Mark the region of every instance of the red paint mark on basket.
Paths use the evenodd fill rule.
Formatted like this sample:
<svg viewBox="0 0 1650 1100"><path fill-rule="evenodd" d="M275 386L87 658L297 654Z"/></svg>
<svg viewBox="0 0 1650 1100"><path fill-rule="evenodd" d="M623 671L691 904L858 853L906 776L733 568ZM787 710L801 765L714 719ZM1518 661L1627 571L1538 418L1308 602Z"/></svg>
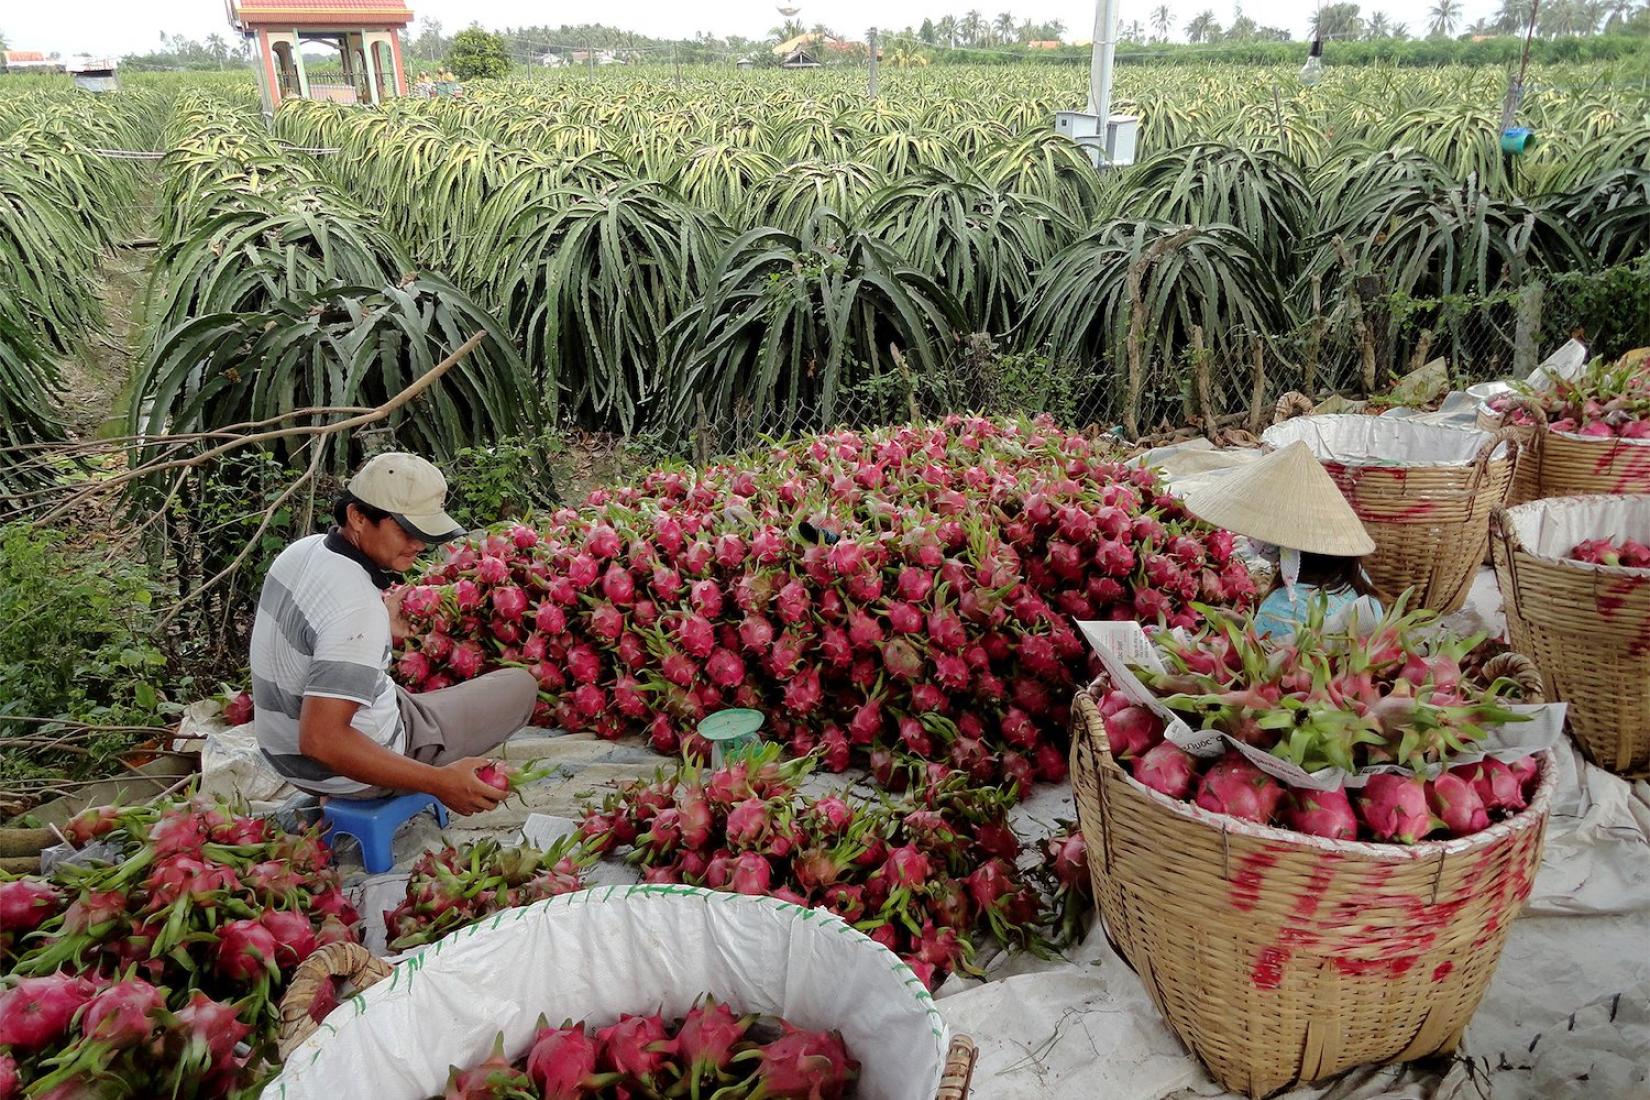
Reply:
<svg viewBox="0 0 1650 1100"><path fill-rule="evenodd" d="M1328 887L1333 880L1341 857L1333 853L1320 853L1301 895L1296 899L1292 912L1295 917L1305 919L1313 917L1316 913Z"/></svg>
<svg viewBox="0 0 1650 1100"><path fill-rule="evenodd" d="M1479 949L1494 938L1500 926L1499 912L1490 916L1485 923L1483 933L1472 942L1473 949Z"/></svg>
<svg viewBox="0 0 1650 1100"><path fill-rule="evenodd" d="M1344 976L1353 977L1362 977L1378 969L1383 965L1379 959L1359 959L1340 957L1334 957L1332 962L1338 972Z"/></svg>
<svg viewBox="0 0 1650 1100"><path fill-rule="evenodd" d="M1251 979L1256 988L1267 990L1274 990L1280 987L1284 968L1290 957L1289 953L1277 947L1269 947L1261 948L1252 971Z"/></svg>
<svg viewBox="0 0 1650 1100"><path fill-rule="evenodd" d="M1432 973L1431 981L1436 984L1442 982L1452 971L1454 966L1453 962L1447 960L1438 964L1434 969Z"/></svg>
<svg viewBox="0 0 1650 1100"><path fill-rule="evenodd" d="M1409 506L1396 512L1390 519L1395 522L1409 522L1416 521L1429 516L1436 511L1436 502L1424 501Z"/></svg>
<svg viewBox="0 0 1650 1100"><path fill-rule="evenodd" d="M1414 967L1419 960L1417 955L1403 955L1390 961L1390 977L1395 979L1401 977Z"/></svg>
<svg viewBox="0 0 1650 1100"><path fill-rule="evenodd" d="M1266 872L1276 865L1279 857L1271 851L1261 850L1244 857L1233 877L1229 893L1229 902L1236 909L1243 912L1251 911L1258 902Z"/></svg>

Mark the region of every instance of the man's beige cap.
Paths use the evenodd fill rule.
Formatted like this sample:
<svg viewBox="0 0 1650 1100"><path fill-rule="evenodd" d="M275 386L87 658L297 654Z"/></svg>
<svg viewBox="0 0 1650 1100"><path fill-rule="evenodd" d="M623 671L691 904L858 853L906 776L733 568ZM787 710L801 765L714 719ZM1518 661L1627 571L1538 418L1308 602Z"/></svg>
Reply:
<svg viewBox="0 0 1650 1100"><path fill-rule="evenodd" d="M1267 543L1304 552L1343 557L1360 557L1373 552L1376 546L1343 494L1306 444L1298 440L1224 476L1200 486L1185 496L1184 505L1190 512L1206 522Z"/></svg>
<svg viewBox="0 0 1650 1100"><path fill-rule="evenodd" d="M424 458L409 453L387 452L376 455L366 462L347 484L348 491L356 500L389 513L411 536L431 542L440 542L463 536L464 529L444 511L447 482L440 470Z"/></svg>

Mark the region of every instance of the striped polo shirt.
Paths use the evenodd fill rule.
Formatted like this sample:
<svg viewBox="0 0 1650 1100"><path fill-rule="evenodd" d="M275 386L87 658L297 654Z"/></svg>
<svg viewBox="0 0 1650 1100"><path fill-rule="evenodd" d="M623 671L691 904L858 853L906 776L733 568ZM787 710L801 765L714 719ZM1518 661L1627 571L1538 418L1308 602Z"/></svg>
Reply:
<svg viewBox="0 0 1650 1100"><path fill-rule="evenodd" d="M299 714L305 695L348 700L361 704L350 725L377 743L397 752L406 752L406 737L395 690L387 671L392 652L389 618L380 593L392 579L334 529L330 534L305 537L285 549L273 562L263 586L253 628L250 657L256 732L262 752L273 768L297 787L315 794L348 795L367 790L367 785L341 775L299 751Z"/></svg>

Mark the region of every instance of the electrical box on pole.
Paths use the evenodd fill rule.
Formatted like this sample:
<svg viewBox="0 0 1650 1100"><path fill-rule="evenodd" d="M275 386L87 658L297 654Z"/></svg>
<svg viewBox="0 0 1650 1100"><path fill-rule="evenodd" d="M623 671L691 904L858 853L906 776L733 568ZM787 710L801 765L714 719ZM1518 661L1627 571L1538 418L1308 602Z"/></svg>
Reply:
<svg viewBox="0 0 1650 1100"><path fill-rule="evenodd" d="M1086 111L1058 111L1055 117L1055 130L1080 145L1097 168L1126 166L1134 163L1139 121L1137 116L1111 114L1111 100L1116 36L1118 0L1097 0L1092 45L1089 96Z"/></svg>

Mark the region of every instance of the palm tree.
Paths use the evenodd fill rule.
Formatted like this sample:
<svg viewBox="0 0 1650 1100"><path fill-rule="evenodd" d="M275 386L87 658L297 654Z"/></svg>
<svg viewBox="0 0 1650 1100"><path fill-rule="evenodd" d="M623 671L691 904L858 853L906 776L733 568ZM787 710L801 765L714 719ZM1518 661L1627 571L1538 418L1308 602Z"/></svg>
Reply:
<svg viewBox="0 0 1650 1100"><path fill-rule="evenodd" d="M1390 37L1390 21L1386 13L1377 11L1367 21L1365 32L1365 37L1371 39L1378 39Z"/></svg>
<svg viewBox="0 0 1650 1100"><path fill-rule="evenodd" d="M1043 24L1044 32L1050 40L1061 40L1066 29L1062 20L1056 19L1050 19ZM1624 4L1627 0L1617 0L1616 1Z"/></svg>
<svg viewBox="0 0 1650 1100"><path fill-rule="evenodd" d="M981 44L986 25L982 14L977 10L970 10L963 19L959 29L964 40L971 46L976 46Z"/></svg>
<svg viewBox="0 0 1650 1100"><path fill-rule="evenodd" d="M1189 22L1186 28L1189 43L1200 43L1213 41L1219 36L1221 28L1211 11L1206 10L1200 13Z"/></svg>
<svg viewBox="0 0 1650 1100"><path fill-rule="evenodd" d="M1008 12L1002 12L995 18L994 25L999 41L1005 43L1012 42L1015 38L1016 24L1013 14Z"/></svg>
<svg viewBox="0 0 1650 1100"><path fill-rule="evenodd" d="M1461 6L1458 0L1438 0L1430 10L1431 21L1429 27L1431 34L1439 36L1448 36L1453 33L1461 14Z"/></svg>
<svg viewBox="0 0 1650 1100"><path fill-rule="evenodd" d="M1495 28L1502 33L1511 33L1522 30L1528 25L1530 12L1528 5L1520 0L1502 0L1494 24Z"/></svg>
<svg viewBox="0 0 1650 1100"><path fill-rule="evenodd" d="M959 33L959 24L955 17L947 15L939 20L936 27L938 37L946 46L954 48L957 44Z"/></svg>
<svg viewBox="0 0 1650 1100"><path fill-rule="evenodd" d="M1159 41L1167 40L1170 25L1171 15L1169 7L1165 4L1161 4L1151 12L1150 21L1155 33L1154 37Z"/></svg>
<svg viewBox="0 0 1650 1100"><path fill-rule="evenodd" d="M1313 38L1346 40L1360 37L1364 22L1359 13L1359 4L1342 2L1323 6L1317 12L1313 22Z"/></svg>

